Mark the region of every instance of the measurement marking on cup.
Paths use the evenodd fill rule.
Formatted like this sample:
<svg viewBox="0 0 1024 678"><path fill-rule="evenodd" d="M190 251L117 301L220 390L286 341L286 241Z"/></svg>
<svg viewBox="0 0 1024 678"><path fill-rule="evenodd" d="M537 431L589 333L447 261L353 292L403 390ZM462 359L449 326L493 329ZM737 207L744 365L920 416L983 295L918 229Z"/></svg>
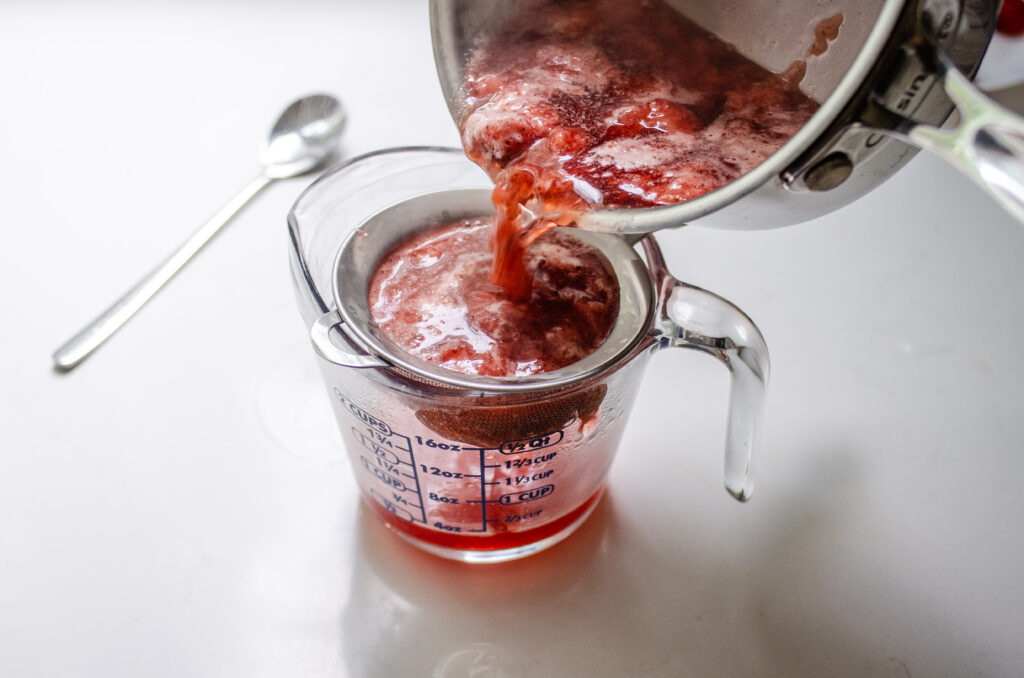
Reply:
<svg viewBox="0 0 1024 678"><path fill-rule="evenodd" d="M425 474L444 477L444 478L455 479L462 479L468 477L473 477L460 472L454 471L450 471L434 466L429 467L424 464L420 464L420 469Z"/></svg>
<svg viewBox="0 0 1024 678"><path fill-rule="evenodd" d="M415 439L418 444L426 447L458 452L461 451L474 451L480 448L467 448L455 443L443 442L435 441L432 437L425 440L420 436L416 435Z"/></svg>
<svg viewBox="0 0 1024 678"><path fill-rule="evenodd" d="M367 488L370 496L391 513L404 520L411 522L427 523L426 515L411 438L396 432L387 423L354 404L337 389L333 391L343 408L358 420L361 425L351 427L352 439L371 454L359 454L361 465L379 485L375 488Z"/></svg>
<svg viewBox="0 0 1024 678"><path fill-rule="evenodd" d="M352 427L352 432L363 446L379 458L392 464L407 463L402 460L395 451L379 444L377 442L355 427Z"/></svg>
<svg viewBox="0 0 1024 678"><path fill-rule="evenodd" d="M563 439L564 435L563 431L559 430L530 438L503 442L498 448L501 453L506 455L517 454L533 451L549 447L558 443Z"/></svg>
<svg viewBox="0 0 1024 678"><path fill-rule="evenodd" d="M532 465L537 465L552 460L557 456L558 452L549 452L549 453L532 457L519 458L506 460L501 467L508 469L528 467Z"/></svg>
<svg viewBox="0 0 1024 678"><path fill-rule="evenodd" d="M397 504L401 504L413 508L420 509L424 508L419 504L410 503L404 494L392 491L391 501L395 502Z"/></svg>
<svg viewBox="0 0 1024 678"><path fill-rule="evenodd" d="M385 468L380 468L379 461L375 462L368 459L364 456L360 455L360 459L364 467L381 482L389 486L402 491L411 490L397 474Z"/></svg>
<svg viewBox="0 0 1024 678"><path fill-rule="evenodd" d="M487 507L486 488L488 484L496 484L485 480L485 474L486 470L489 466L485 464L485 459L484 448L478 451L479 457L479 474L474 474L474 478L478 475L480 482L480 500L467 500L466 504L476 503L480 503L481 515L481 524L479 529L467 530L467 532L476 533L485 533L487 530L487 522L496 522L487 518Z"/></svg>
<svg viewBox="0 0 1024 678"><path fill-rule="evenodd" d="M386 435L390 435L392 432L389 425L373 416L368 414L367 412L350 401L339 389L335 388L334 392L339 401L348 409L348 411L366 424Z"/></svg>
<svg viewBox="0 0 1024 678"><path fill-rule="evenodd" d="M376 490L370 489L369 492L373 498L387 510L400 518L409 522L414 522L415 518L412 512L383 496L379 494Z"/></svg>
<svg viewBox="0 0 1024 678"><path fill-rule="evenodd" d="M511 505L524 503L545 497L553 493L555 488L554 484L549 484L540 487L522 491L505 494L500 496L497 502L502 505Z"/></svg>
<svg viewBox="0 0 1024 678"><path fill-rule="evenodd" d="M348 443L358 445L358 464L371 478L362 481L369 497L399 519L424 525L448 532L487 533L489 523L515 524L538 518L544 510L528 504L554 495L556 485L552 482L556 468L545 468L562 452L545 449L562 442L565 434L561 430L520 440L505 441L496 447L467 447L441 439L402 435L391 428L390 424L370 414L335 390L342 407L359 421L345 438ZM480 504L480 527L473 527L473 518L468 516L468 526L461 519L450 522L436 520L444 515L442 506L456 507L466 504ZM417 451L428 456L421 458L440 464L416 463L413 444L419 445ZM473 493L472 482L479 480L479 498L468 499L464 493ZM487 463L487 453L507 455L497 463ZM477 458L476 470L471 472L466 455L475 453ZM495 504L503 508L488 509L488 504ZM448 458L447 451L460 456ZM505 490L490 489L489 486L498 486ZM421 483L421 475L426 477L425 485Z"/></svg>
<svg viewBox="0 0 1024 678"><path fill-rule="evenodd" d="M481 532L486 532L487 524L486 484L485 483L485 455L483 449L479 453L480 482L481 494Z"/></svg>
<svg viewBox="0 0 1024 678"><path fill-rule="evenodd" d="M509 523L522 522L534 518L539 517L543 512L542 508L534 511L523 514L513 514L505 516L504 522Z"/></svg>
<svg viewBox="0 0 1024 678"><path fill-rule="evenodd" d="M527 473L527 474L512 476L504 479L505 485L518 485L530 482L534 482L548 478L554 473L554 469L549 469L549 470L531 474Z"/></svg>

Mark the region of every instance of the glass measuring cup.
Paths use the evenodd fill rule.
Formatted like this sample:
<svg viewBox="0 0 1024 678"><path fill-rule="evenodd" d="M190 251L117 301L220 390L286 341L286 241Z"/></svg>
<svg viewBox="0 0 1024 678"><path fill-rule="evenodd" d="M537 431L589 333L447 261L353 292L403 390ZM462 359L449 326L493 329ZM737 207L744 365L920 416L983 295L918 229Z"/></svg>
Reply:
<svg viewBox="0 0 1024 678"><path fill-rule="evenodd" d="M769 367L767 349L758 329L743 312L718 296L672 278L652 237L643 239L646 261L625 241L612 235L573 232L606 255L620 284L620 314L608 338L598 350L575 364L544 374L513 378L471 376L448 371L412 357L377 331L369 316L366 290L377 262L394 244L431 223L490 213L490 179L456 149L416 148L376 152L334 168L303 193L289 215L292 272L299 306L311 338L357 481L366 502L399 536L436 555L471 562L495 562L529 555L562 540L584 521L599 500L647 361L655 349L672 346L698 349L714 355L731 370L732 384L726 442L725 487L741 502L751 493L750 456L757 436Z"/></svg>

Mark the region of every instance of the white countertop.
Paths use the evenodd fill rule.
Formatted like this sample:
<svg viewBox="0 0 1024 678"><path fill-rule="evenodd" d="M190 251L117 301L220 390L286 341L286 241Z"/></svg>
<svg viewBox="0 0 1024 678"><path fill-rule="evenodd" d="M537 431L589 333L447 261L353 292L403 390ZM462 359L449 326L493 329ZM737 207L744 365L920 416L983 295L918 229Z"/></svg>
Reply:
<svg viewBox="0 0 1024 678"><path fill-rule="evenodd" d="M759 322L773 354L773 376L754 499L740 506L722 490L721 461L728 378L720 364L696 352L666 352L654 358L613 469L610 493L587 524L564 544L520 563L462 566L420 553L396 539L360 506L293 296L286 260L285 214L307 179L274 185L112 341L70 376L50 371L50 352L123 291L257 173L255 146L282 104L310 90L336 91L350 109L346 156L389 146L458 143L435 80L423 2L183 3L7 2L0 21L0 200L4 222L0 296L0 677L383 676L1017 676L1024 665L1024 588L1020 482L1024 473L1024 231L951 169L925 154L864 200L813 223L749 234L688 228L659 237L676 275L732 299ZM474 658L491 665L491 672L469 673Z"/></svg>

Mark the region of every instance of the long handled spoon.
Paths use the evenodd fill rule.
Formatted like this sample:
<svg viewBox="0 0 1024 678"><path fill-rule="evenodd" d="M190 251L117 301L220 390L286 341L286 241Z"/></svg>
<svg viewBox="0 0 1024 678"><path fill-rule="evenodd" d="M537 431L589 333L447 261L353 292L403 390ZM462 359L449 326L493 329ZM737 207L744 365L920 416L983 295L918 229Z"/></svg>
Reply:
<svg viewBox="0 0 1024 678"><path fill-rule="evenodd" d="M100 346L137 312L214 236L221 230L242 207L266 186L276 180L298 176L322 166L334 153L347 118L342 104L333 96L318 94L302 98L289 105L277 119L260 154L263 172L215 215L188 238L184 244L103 313L71 338L52 354L57 370L70 371Z"/></svg>

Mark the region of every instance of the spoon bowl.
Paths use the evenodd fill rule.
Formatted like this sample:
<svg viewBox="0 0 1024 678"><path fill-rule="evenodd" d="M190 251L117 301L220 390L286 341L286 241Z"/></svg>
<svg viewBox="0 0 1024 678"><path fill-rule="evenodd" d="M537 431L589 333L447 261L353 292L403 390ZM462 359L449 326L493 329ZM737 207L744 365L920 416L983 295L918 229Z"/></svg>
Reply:
<svg viewBox="0 0 1024 678"><path fill-rule="evenodd" d="M260 161L267 175L277 179L286 178L302 174L319 166L336 151L347 117L344 107L335 97L324 94L314 94L295 101L283 111L272 128L268 138L260 153Z"/></svg>

